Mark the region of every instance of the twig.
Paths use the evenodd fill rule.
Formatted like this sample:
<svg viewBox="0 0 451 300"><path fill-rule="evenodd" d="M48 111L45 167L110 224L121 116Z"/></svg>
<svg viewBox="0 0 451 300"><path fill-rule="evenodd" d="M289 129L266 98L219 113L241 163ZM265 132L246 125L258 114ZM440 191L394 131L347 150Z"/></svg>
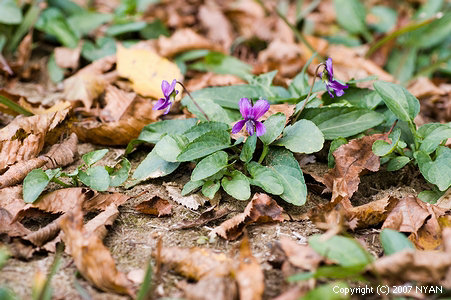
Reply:
<svg viewBox="0 0 451 300"><path fill-rule="evenodd" d="M298 112L293 119L291 123L292 124L294 124L297 120L301 114L306 105L309 100L311 94L315 83L319 68L322 66L326 66L325 63L320 63L316 68L314 74L313 82L311 86L308 94L306 98L304 103Z"/></svg>
<svg viewBox="0 0 451 300"><path fill-rule="evenodd" d="M210 120L208 116L204 111L198 104L194 99L190 93L184 85L184 84L179 81L176 82L182 86L184 90L191 99L195 105L199 110L205 117L207 121L211 121Z"/></svg>

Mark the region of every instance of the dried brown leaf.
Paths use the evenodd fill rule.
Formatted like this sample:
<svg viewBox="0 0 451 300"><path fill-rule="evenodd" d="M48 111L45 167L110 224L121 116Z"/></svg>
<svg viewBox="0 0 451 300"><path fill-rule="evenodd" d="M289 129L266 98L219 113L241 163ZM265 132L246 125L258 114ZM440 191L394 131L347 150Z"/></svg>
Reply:
<svg viewBox="0 0 451 300"><path fill-rule="evenodd" d="M94 196L83 203L83 211L105 210L112 204L113 204L117 207L121 205L127 201L130 197L126 195L119 193L99 193Z"/></svg>
<svg viewBox="0 0 451 300"><path fill-rule="evenodd" d="M172 228L175 229L185 229L202 226L203 225L215 220L217 220L225 216L231 212L227 207L224 207L216 210L214 206L212 206L212 207L208 209L197 218L196 220L192 221L186 220Z"/></svg>
<svg viewBox="0 0 451 300"><path fill-rule="evenodd" d="M83 225L83 215L80 208L77 208L66 214L64 218L60 221L61 228L64 233L63 240L69 249L77 268L84 277L98 288L104 291L129 295L134 298L135 292L131 282L127 279L126 275L118 270L109 250L105 246L95 232L88 232Z"/></svg>
<svg viewBox="0 0 451 300"><path fill-rule="evenodd" d="M418 77L409 85L408 89L416 98L421 99L428 97L436 97L447 94L446 93L446 91L442 90L433 83L429 78L425 77Z"/></svg>
<svg viewBox="0 0 451 300"><path fill-rule="evenodd" d="M73 48L61 47L57 47L54 49L54 53L55 61L58 66L62 68L70 68L74 70L78 68L79 60L81 52L81 44L77 47L72 49Z"/></svg>
<svg viewBox="0 0 451 300"><path fill-rule="evenodd" d="M121 118L128 108L136 96L136 93L129 93L119 89L112 85L109 85L106 89L105 100L107 105L101 110L100 117L104 120L108 122L117 121Z"/></svg>
<svg viewBox="0 0 451 300"><path fill-rule="evenodd" d="M73 162L78 153L77 150L78 138L76 134L72 133L68 138L61 143L53 145L48 152L44 155L48 160L48 161L43 168L50 169L54 169L54 168L67 166Z"/></svg>
<svg viewBox="0 0 451 300"><path fill-rule="evenodd" d="M15 237L24 236L30 233L31 232L20 223L18 222L13 222L13 220L12 216L9 212L9 211L5 209L0 207L0 234L6 234L10 237Z"/></svg>
<svg viewBox="0 0 451 300"><path fill-rule="evenodd" d="M172 206L167 199L163 199L155 196L150 199L151 200L144 201L139 204L134 209L142 213L156 216L160 217L161 216L167 216L171 214L172 212Z"/></svg>
<svg viewBox="0 0 451 300"><path fill-rule="evenodd" d="M35 245L40 247L57 236L60 231L60 227L59 223L62 217L61 215L60 217L56 219L47 225L43 227L36 231L30 233L23 238L33 243Z"/></svg>
<svg viewBox="0 0 451 300"><path fill-rule="evenodd" d="M201 278L196 284L190 284L183 282L177 285L185 292L186 299L191 300L209 300L213 299L218 300L232 300L236 299L237 295L237 290L235 281L229 277L224 277L209 276Z"/></svg>
<svg viewBox="0 0 451 300"><path fill-rule="evenodd" d="M170 198L174 201L187 207L195 210L204 205L207 200L208 202L208 198L207 198L196 193L197 194L193 194L186 196L181 196L182 186L174 182L165 182L167 183L163 183L168 193Z"/></svg>
<svg viewBox="0 0 451 300"><path fill-rule="evenodd" d="M263 271L260 265L257 260L252 254L249 243L247 235L241 242L240 247L240 255L239 264L235 272L235 276L238 284L239 290L240 300L257 300L262 299L263 294L264 290L264 276Z"/></svg>
<svg viewBox="0 0 451 300"><path fill-rule="evenodd" d="M106 226L112 225L119 214L119 209L118 211L116 203L111 203L105 210L100 213L95 217L85 224L84 229L85 233L91 235L91 234L96 235L99 239L103 240L107 233Z"/></svg>
<svg viewBox="0 0 451 300"><path fill-rule="evenodd" d="M202 89L207 87L214 86L228 86L232 85L245 84L246 82L240 78L236 76L228 74L217 74L210 72L206 72L208 73L203 73L199 74L187 82L186 86L189 91L194 91Z"/></svg>
<svg viewBox="0 0 451 300"><path fill-rule="evenodd" d="M25 206L26 205L23 200L22 190L22 186L18 184L18 186L9 187L1 189L0 190L0 207L5 209L9 211L9 213L13 216L17 215L18 212L22 210Z"/></svg>
<svg viewBox="0 0 451 300"><path fill-rule="evenodd" d="M200 22L207 30L207 37L212 41L221 45L225 49L230 49L233 41L233 36L232 27L229 20L225 16L222 11L219 7L215 2L210 0L211 1L206 1L206 4L202 5L199 9L198 17Z"/></svg>
<svg viewBox="0 0 451 300"><path fill-rule="evenodd" d="M379 200L372 201L364 205L353 207L348 211L346 213L349 227L354 230L354 229L358 229L365 228L376 225L386 220L386 219L389 214L398 203L399 199L390 196Z"/></svg>
<svg viewBox="0 0 451 300"><path fill-rule="evenodd" d="M0 172L8 166L20 161L29 160L36 157L40 152L44 146L45 140L52 130L64 120L68 113L68 109L56 112L42 115L36 115L28 117L18 116L7 126L0 130Z"/></svg>
<svg viewBox="0 0 451 300"><path fill-rule="evenodd" d="M294 266L302 269L308 271L315 271L322 260L322 256L315 251L308 245L301 245L294 241L290 239L284 237L280 239L280 245L282 249L285 253L290 264Z"/></svg>
<svg viewBox="0 0 451 300"><path fill-rule="evenodd" d="M250 224L258 222L259 223L273 222L277 221L282 222L284 219L283 214L283 208L278 205L275 200L263 193L257 193L252 199L246 207L243 213L241 213L223 222L210 233L212 235L217 235L225 239L231 240L235 240L242 234L245 227Z"/></svg>
<svg viewBox="0 0 451 300"><path fill-rule="evenodd" d="M220 50L222 49L204 37L198 34L189 28L184 28L178 30L173 33L170 37L160 36L158 40L158 46L159 54L165 57L172 57L179 53L197 49Z"/></svg>

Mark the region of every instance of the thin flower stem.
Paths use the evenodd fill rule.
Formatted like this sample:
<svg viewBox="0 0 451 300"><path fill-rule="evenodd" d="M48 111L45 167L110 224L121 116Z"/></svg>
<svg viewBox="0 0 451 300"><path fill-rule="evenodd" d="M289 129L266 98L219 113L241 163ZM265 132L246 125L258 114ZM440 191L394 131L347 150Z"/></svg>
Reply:
<svg viewBox="0 0 451 300"><path fill-rule="evenodd" d="M297 121L303 110L308 102L314 86L318 72L319 68L322 66L326 67L325 63L320 63L316 68L314 74L313 82L311 86L308 94L306 98L304 103L298 112L293 119L291 123L292 124L293 124Z"/></svg>
<svg viewBox="0 0 451 300"><path fill-rule="evenodd" d="M269 146L265 144L264 144L262 152L260 157L258 161L259 164L261 164L266 156L269 150Z"/></svg>
<svg viewBox="0 0 451 300"><path fill-rule="evenodd" d="M176 82L180 85L181 85L184 90L193 102L195 105L204 116L208 122L210 120L208 116L204 111L198 104L194 99L190 93L184 85L184 84L179 81Z"/></svg>

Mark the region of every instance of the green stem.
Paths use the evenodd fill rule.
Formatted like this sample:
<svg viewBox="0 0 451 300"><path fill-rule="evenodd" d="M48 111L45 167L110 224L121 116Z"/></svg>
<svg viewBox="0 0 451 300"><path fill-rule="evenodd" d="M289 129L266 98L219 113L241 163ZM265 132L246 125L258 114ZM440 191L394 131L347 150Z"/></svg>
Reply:
<svg viewBox="0 0 451 300"><path fill-rule="evenodd" d="M285 16L277 9L276 8L276 12L279 17L288 25L293 32L297 39L305 44L309 50L313 53L317 52L316 51L306 39L303 35L295 26L291 24ZM322 60L324 60L324 58L318 53L319 58Z"/></svg>
<svg viewBox="0 0 451 300"><path fill-rule="evenodd" d="M9 108L20 114L22 114L26 116L32 116L33 114L18 104L2 95L0 95L0 103L5 105Z"/></svg>
<svg viewBox="0 0 451 300"><path fill-rule="evenodd" d="M189 91L186 88L181 82L177 81L178 84L181 85L184 90L193 102L195 105L204 116L208 122L210 120L208 116L204 111L198 104L191 95Z"/></svg>
<svg viewBox="0 0 451 300"><path fill-rule="evenodd" d="M7 52L11 52L15 51L20 42L25 34L31 29L32 29L34 25L38 18L42 8L39 4L42 1L37 1L38 3L32 3L25 15L22 22L16 30L9 44L6 49Z"/></svg>
<svg viewBox="0 0 451 300"><path fill-rule="evenodd" d="M316 68L314 73L313 82L311 86L308 94L306 98L304 103L298 112L292 120L291 124L294 124L298 119L306 105L309 100L311 94L315 83L319 68L322 66L325 66L325 63L320 63Z"/></svg>
<svg viewBox="0 0 451 300"><path fill-rule="evenodd" d="M64 187L64 188L68 188L73 186L68 184L67 184L60 180L56 178L52 178L52 180L50 180Z"/></svg>
<svg viewBox="0 0 451 300"><path fill-rule="evenodd" d="M436 19L436 17L434 17L417 23L409 24L404 27L397 30L386 36L380 40L375 43L368 51L364 57L368 58L378 49L388 42L397 37L404 34L418 29L426 25L427 25Z"/></svg>
<svg viewBox="0 0 451 300"><path fill-rule="evenodd" d="M418 137L415 124L411 121L408 122L409 126L409 127L414 137L414 139L415 149L412 149L413 151L414 152L419 149L419 146Z"/></svg>
<svg viewBox="0 0 451 300"><path fill-rule="evenodd" d="M418 76L426 75L433 72L444 64L451 60L451 54L447 56L446 57L439 60L434 63L433 64L423 68L417 72L417 74L412 78L420 77Z"/></svg>
<svg viewBox="0 0 451 300"><path fill-rule="evenodd" d="M260 157L258 161L259 164L261 164L266 156L269 150L269 145L264 144L262 152Z"/></svg>

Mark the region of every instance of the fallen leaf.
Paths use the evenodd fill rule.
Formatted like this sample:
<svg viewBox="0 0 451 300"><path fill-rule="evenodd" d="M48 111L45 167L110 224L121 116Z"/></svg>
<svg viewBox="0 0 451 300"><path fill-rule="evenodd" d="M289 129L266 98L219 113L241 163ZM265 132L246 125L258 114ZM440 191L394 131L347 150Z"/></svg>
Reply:
<svg viewBox="0 0 451 300"><path fill-rule="evenodd" d="M116 60L116 56L109 56L98 60L85 67L70 77L64 80L64 96L67 101L81 101L87 111L89 111L95 99L103 93L109 82L116 78L103 74L111 69Z"/></svg>
<svg viewBox="0 0 451 300"><path fill-rule="evenodd" d="M170 198L174 201L187 207L191 209L197 210L199 207L204 205L206 201L209 201L209 199L196 193L188 195L189 196L183 196L181 195L182 187L178 184L174 182L167 182L163 183Z"/></svg>
<svg viewBox="0 0 451 300"><path fill-rule="evenodd" d="M188 28L184 28L175 31L170 37L160 36L158 39L158 50L159 54L165 57L172 57L179 53L185 52L191 50L200 49L204 49L220 51L222 49L216 45L209 40L193 31L192 29ZM177 78L175 75L168 78Z"/></svg>
<svg viewBox="0 0 451 300"><path fill-rule="evenodd" d="M119 45L117 51L117 69L119 76L127 78L133 83L132 87L135 92L142 95L157 98L163 97L161 89L161 84L164 79L170 82L174 79L181 80L183 77L177 65L149 49L125 48Z"/></svg>
<svg viewBox="0 0 451 300"><path fill-rule="evenodd" d="M64 233L63 240L66 245L69 249L78 270L84 277L98 288L104 291L128 295L134 298L136 293L132 285L132 282L128 280L126 275L118 270L109 250L105 247L101 240L95 232L88 232L83 225L83 213L79 207L65 215L60 222L61 228Z"/></svg>
<svg viewBox="0 0 451 300"><path fill-rule="evenodd" d="M435 205L438 207L448 210L450 210L451 208L451 189L448 189L437 201Z"/></svg>
<svg viewBox="0 0 451 300"><path fill-rule="evenodd" d="M144 126L155 121L163 114L163 110L152 110L152 105L150 101L139 97L137 97L130 105L125 113L119 121L103 123L95 120L84 120L74 123L72 129L77 135L82 142L89 142L100 145L116 146L127 145L132 139L137 138Z"/></svg>
<svg viewBox="0 0 451 300"><path fill-rule="evenodd" d="M446 93L446 92L435 85L429 78L425 77L419 77L414 80L414 81L410 83L408 88L409 92L417 98L419 99L423 99L427 97L436 97L447 94Z"/></svg>
<svg viewBox="0 0 451 300"><path fill-rule="evenodd" d="M130 197L124 194L118 193L98 193L93 197L84 202L82 207L84 211L105 210L112 204L113 204L117 207L125 203Z"/></svg>
<svg viewBox="0 0 451 300"><path fill-rule="evenodd" d="M151 200L144 201L139 204L135 206L135 210L142 213L152 215L159 216L157 217L170 215L172 212L172 206L169 202L168 200L160 198L156 196L155 196L150 199Z"/></svg>
<svg viewBox="0 0 451 300"><path fill-rule="evenodd" d="M68 113L68 109L43 115L37 115L28 117L18 116L9 124L0 130L0 172L5 170L5 168L17 162L34 158L40 153L44 146L46 138L51 135L53 130L65 119Z"/></svg>
<svg viewBox="0 0 451 300"><path fill-rule="evenodd" d="M190 284L186 282L179 283L178 286L180 288L185 292L186 299L193 300L208 300L212 299L219 300L232 300L237 299L237 290L235 281L229 277L224 277L208 276L203 278L194 284Z"/></svg>
<svg viewBox="0 0 451 300"><path fill-rule="evenodd" d="M186 84L186 88L191 92L212 86L228 86L232 85L245 84L246 82L240 78L236 76L228 74L217 74L210 72L199 74L199 75L189 80Z"/></svg>
<svg viewBox="0 0 451 300"><path fill-rule="evenodd" d="M74 132L72 135L60 144L53 145L47 153L38 157L28 160L20 161L15 164L10 166L5 172L4 174L0 175L0 188L6 187L20 183L21 183L28 173L34 169L43 167L43 169L54 169L58 167L63 167L73 162L77 153L78 138Z"/></svg>
<svg viewBox="0 0 451 300"><path fill-rule="evenodd" d="M379 200L373 201L366 204L352 208L346 212L346 216L349 226L352 230L357 229L365 228L376 225L386 220L388 216L393 209L398 203L399 199L390 196Z"/></svg>
<svg viewBox="0 0 451 300"><path fill-rule="evenodd" d="M210 249L198 248L196 247L191 249L175 247L163 247L161 251L161 262L181 275L190 279L199 280L204 277L212 276L217 277L224 277L229 276L233 265L233 261L223 253L216 253Z"/></svg>
<svg viewBox="0 0 451 300"><path fill-rule="evenodd" d="M13 217L16 216L19 211L23 209L26 204L24 203L23 198L22 191L22 187L23 186L19 185L18 186L14 186L1 189L0 190L0 207L1 207L7 210Z"/></svg>
<svg viewBox="0 0 451 300"><path fill-rule="evenodd" d="M135 93L129 93L119 89L112 85L109 85L106 89L105 100L107 105L101 110L100 117L104 120L108 122L114 121L118 121L124 114L134 99L135 99L136 95Z"/></svg>
<svg viewBox="0 0 451 300"><path fill-rule="evenodd" d="M262 299L264 290L264 276L263 271L260 265L256 259L252 254L249 243L247 235L241 242L240 247L240 255L239 264L235 272L235 276L238 284L240 299L243 300L257 300Z"/></svg>
<svg viewBox="0 0 451 300"><path fill-rule="evenodd" d="M217 235L228 240L235 240L242 234L245 227L253 223L262 223L279 221L280 222L284 221L283 212L283 208L278 205L275 200L263 193L256 193L252 199L246 207L243 213L241 213L225 221L218 226L214 228L210 235Z"/></svg>
<svg viewBox="0 0 451 300"><path fill-rule="evenodd" d="M99 239L103 240L106 236L107 232L106 226L112 225L119 214L118 207L116 203L111 203L105 210L100 213L95 217L89 221L84 225L84 230L86 234L91 235L91 234L96 235Z"/></svg>
<svg viewBox="0 0 451 300"><path fill-rule="evenodd" d="M36 231L32 232L31 232L24 237L24 239L29 241L35 245L40 247L57 236L60 231L60 227L59 223L62 217L63 216L60 216L52 222Z"/></svg>
<svg viewBox="0 0 451 300"><path fill-rule="evenodd" d="M9 211L1 207L0 208L0 234L6 234L10 237L17 237L24 236L30 233L31 232L20 223L11 221L13 220L12 216L9 212Z"/></svg>
<svg viewBox="0 0 451 300"><path fill-rule="evenodd" d="M323 260L322 256L315 251L308 245L301 245L294 241L288 238L282 237L279 242L282 249L287 257L288 262L294 266L302 269L308 271L315 271L319 265L319 263Z"/></svg>
<svg viewBox="0 0 451 300"><path fill-rule="evenodd" d="M286 125L288 122L290 117L293 115L296 105L284 104L274 104L276 105L271 105L268 111L262 116L261 120L265 120L271 116L272 115L279 112L283 113L286 117Z"/></svg>
<svg viewBox="0 0 451 300"><path fill-rule="evenodd" d="M375 134L352 140L348 143L339 147L333 154L336 163L335 167L326 173L321 181L326 185L328 191L332 191L332 200L336 199L339 195L348 200L352 197L353 193L357 191L360 180L360 175L364 170L368 170L374 172L378 171L380 166L380 159L372 151L372 146L375 140L387 140L387 134Z"/></svg>
<svg viewBox="0 0 451 300"><path fill-rule="evenodd" d="M217 4L213 1L206 1L206 4L202 5L199 9L198 15L200 23L207 29L207 35L208 39L212 41L221 45L223 49L230 49L233 39L232 27L229 20L225 16L222 11Z"/></svg>
<svg viewBox="0 0 451 300"><path fill-rule="evenodd" d="M215 220L217 220L225 216L231 212L227 207L224 207L216 210L214 205L200 215L197 219L192 221L186 220L175 226L171 229L185 229L202 226L203 225Z"/></svg>
<svg viewBox="0 0 451 300"><path fill-rule="evenodd" d="M79 60L81 52L81 44L77 47L72 49L67 47L57 47L54 49L54 53L55 61L58 66L62 68L70 68L74 70L78 69Z"/></svg>

